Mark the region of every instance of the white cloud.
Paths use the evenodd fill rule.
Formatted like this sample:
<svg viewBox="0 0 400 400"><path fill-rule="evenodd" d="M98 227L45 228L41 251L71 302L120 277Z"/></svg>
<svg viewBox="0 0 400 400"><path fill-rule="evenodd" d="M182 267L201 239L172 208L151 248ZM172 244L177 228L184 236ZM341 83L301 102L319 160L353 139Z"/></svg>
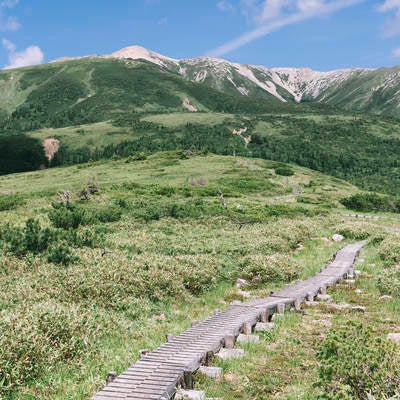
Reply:
<svg viewBox="0 0 400 400"><path fill-rule="evenodd" d="M3 68L6 69L17 68L27 66L40 64L43 62L44 56L43 52L38 46L34 45L30 46L25 49L20 51L16 51L16 46L10 41L4 38L3 37L2 43L9 53L8 57L9 65L7 65Z"/></svg>
<svg viewBox="0 0 400 400"><path fill-rule="evenodd" d="M391 15L388 20L385 29L384 33L386 37L391 37L395 36L400 35L400 0L387 0L379 6L378 10L384 13L390 13Z"/></svg>
<svg viewBox="0 0 400 400"><path fill-rule="evenodd" d="M18 20L15 16L9 16L5 15L5 9L10 9L16 6L17 5L19 0L2 0L4 1L0 1L0 31L15 31L19 29L20 29L21 25Z"/></svg>
<svg viewBox="0 0 400 400"><path fill-rule="evenodd" d="M228 1L224 1L224 0L216 3L217 8L222 12L230 12L234 11L234 6Z"/></svg>
<svg viewBox="0 0 400 400"><path fill-rule="evenodd" d="M12 8L16 6L19 2L19 0L5 0L0 2L0 7L8 8Z"/></svg>
<svg viewBox="0 0 400 400"><path fill-rule="evenodd" d="M394 49L392 53L393 56L397 58L400 58L400 47L395 49Z"/></svg>
<svg viewBox="0 0 400 400"><path fill-rule="evenodd" d="M21 25L16 17L12 16L8 16L10 17L6 17L0 20L0 30L3 31L15 31L19 29L20 29Z"/></svg>
<svg viewBox="0 0 400 400"><path fill-rule="evenodd" d="M262 10L260 15L257 18L259 22L263 22L271 20L276 18L280 16L285 8L291 5L292 1L290 0L265 0L262 6Z"/></svg>
<svg viewBox="0 0 400 400"><path fill-rule="evenodd" d="M207 56L220 57L273 32L286 26L294 24L304 20L321 16L328 15L339 10L353 6L367 0L333 0L326 2L319 0L292 0L288 1L284 0L264 0L261 4L255 0L242 0L242 4L248 7L244 14L248 17L250 11L254 13L254 10L258 10L258 14L261 18L257 17L257 12L253 17L255 22L259 21L257 27L233 40L222 45L208 52ZM264 13L266 5L273 7Z"/></svg>
<svg viewBox="0 0 400 400"><path fill-rule="evenodd" d="M324 6L325 4L323 0L298 0L297 2L297 6L299 10L299 11L307 13L308 12L313 12Z"/></svg>
<svg viewBox="0 0 400 400"><path fill-rule="evenodd" d="M385 12L392 11L390 10L395 10L400 8L400 0L386 0L385 2L378 7L380 11Z"/></svg>
<svg viewBox="0 0 400 400"><path fill-rule="evenodd" d="M15 44L5 38L3 38L2 41L3 46L10 52L15 52L16 48Z"/></svg>

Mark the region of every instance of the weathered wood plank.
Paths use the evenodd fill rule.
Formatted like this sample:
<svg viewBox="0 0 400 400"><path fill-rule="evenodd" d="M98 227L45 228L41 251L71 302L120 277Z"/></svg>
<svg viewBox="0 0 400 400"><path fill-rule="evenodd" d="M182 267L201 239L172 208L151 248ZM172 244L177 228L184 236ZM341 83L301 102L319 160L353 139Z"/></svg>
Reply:
<svg viewBox="0 0 400 400"><path fill-rule="evenodd" d="M335 284L349 273L364 242L359 242L345 247L337 252L334 260L313 277L303 281L297 282L274 293L269 298L251 300L241 304L234 305L229 308L210 317L201 323L191 327L181 334L172 338L166 343L143 357L92 398L92 400L118 400L122 399L131 400L154 400L169 399L174 395L177 382L183 377L184 371L195 371L209 354L218 351L225 337L230 335L237 336L245 323L248 331L260 319L264 319L273 314L279 308L294 306L305 300L309 296L314 296L327 287Z"/></svg>

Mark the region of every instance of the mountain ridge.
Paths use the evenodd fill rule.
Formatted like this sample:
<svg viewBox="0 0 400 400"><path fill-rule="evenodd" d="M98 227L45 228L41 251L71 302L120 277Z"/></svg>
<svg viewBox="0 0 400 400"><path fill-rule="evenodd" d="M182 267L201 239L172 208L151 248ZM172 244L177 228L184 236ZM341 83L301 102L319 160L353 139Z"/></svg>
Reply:
<svg viewBox="0 0 400 400"><path fill-rule="evenodd" d="M130 59L138 60L143 59L182 76L191 81L204 83L214 88L230 94L238 94L244 96L271 96L283 102L292 101L296 102L311 101L320 102L349 109L377 112L383 111L397 113L400 109L400 66L376 69L366 68L351 68L326 71L317 71L307 67L296 68L286 67L278 67L268 68L264 66L237 63L210 57L196 57L177 60L138 46L131 46L102 57L107 58ZM377 106L377 97L381 98Z"/></svg>

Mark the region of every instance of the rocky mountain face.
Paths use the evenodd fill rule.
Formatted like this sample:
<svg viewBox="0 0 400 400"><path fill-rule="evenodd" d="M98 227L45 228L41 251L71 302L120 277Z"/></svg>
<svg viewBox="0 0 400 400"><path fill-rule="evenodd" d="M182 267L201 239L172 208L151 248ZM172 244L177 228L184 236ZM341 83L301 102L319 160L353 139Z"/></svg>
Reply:
<svg viewBox="0 0 400 400"><path fill-rule="evenodd" d="M181 75L191 81L203 83L226 93L247 96L256 96L264 98L275 98L283 102L320 102L351 110L362 110L380 113L384 112L395 114L400 114L400 67L384 68L374 70L363 68L346 69L324 72L314 71L308 68L270 68L229 62L221 59L205 57L178 60L167 57L138 46L131 46L104 57L110 58L146 60L164 69Z"/></svg>

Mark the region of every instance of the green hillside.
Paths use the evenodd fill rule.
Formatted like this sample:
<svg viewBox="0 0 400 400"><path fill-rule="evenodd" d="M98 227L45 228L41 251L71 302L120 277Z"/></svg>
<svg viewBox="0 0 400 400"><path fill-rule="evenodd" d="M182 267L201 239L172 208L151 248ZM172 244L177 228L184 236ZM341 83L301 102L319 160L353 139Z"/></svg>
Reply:
<svg viewBox="0 0 400 400"><path fill-rule="evenodd" d="M226 308L233 299L244 299L235 284L237 277L249 279L255 274L262 276L262 283L251 286L251 296L263 296L286 283L313 275L341 245L329 239L335 233L342 233L348 241L371 237L366 264L375 262L374 276L379 277L384 260L376 259L377 250L396 244L397 233L388 234L382 226L397 224L396 214L381 216L392 219L367 223L360 219L350 220L340 200L359 192L352 184L301 167L260 159L187 153L175 151L158 153L141 160L130 157L4 176L0 177L0 314L0 395L2 399L88 399L102 386L108 370L122 371L135 360L139 349L155 347L162 343L167 332L177 333L189 326L191 319L203 319L216 308ZM313 398L318 391L313 385L317 378L317 361L312 353L313 340L289 338L293 352L308 350L308 379L299 380L302 364L287 365L286 348L274 350L274 365L292 372L283 380L278 370L274 372L274 390L294 396L299 389ZM217 395L222 388L227 399L242 398L242 389L250 396L269 398L270 385L249 385L237 391L235 383L224 381L220 388L212 388ZM389 302L380 304L379 314L369 314L368 324L375 327L375 336L380 337L387 330L380 322L384 316L398 322L398 297ZM367 280L368 299L372 301L380 290L384 294L397 289L393 286L375 286L377 280ZM245 364L240 368L257 382L263 378ZM290 318L279 328L289 336ZM257 359L257 364L265 369L267 361ZM363 322L363 313L351 318ZM263 345L274 342L271 336ZM233 373L240 377L240 369Z"/></svg>
<svg viewBox="0 0 400 400"><path fill-rule="evenodd" d="M4 99L0 107L0 174L19 172L52 166L73 164L102 159L124 157L164 150L207 151L224 155L235 154L291 162L345 179L362 188L400 195L400 176L398 158L400 147L400 124L397 118L345 112L326 105L313 103L283 103L274 98L266 99L224 93L208 87L206 83L191 82L180 75L145 61L92 58L75 60L0 72L0 98ZM57 138L61 147L50 162L45 157L41 142L47 138ZM242 137L231 133L238 128L248 128ZM251 142L246 146L243 139L251 135ZM189 112L185 101L198 112Z"/></svg>

